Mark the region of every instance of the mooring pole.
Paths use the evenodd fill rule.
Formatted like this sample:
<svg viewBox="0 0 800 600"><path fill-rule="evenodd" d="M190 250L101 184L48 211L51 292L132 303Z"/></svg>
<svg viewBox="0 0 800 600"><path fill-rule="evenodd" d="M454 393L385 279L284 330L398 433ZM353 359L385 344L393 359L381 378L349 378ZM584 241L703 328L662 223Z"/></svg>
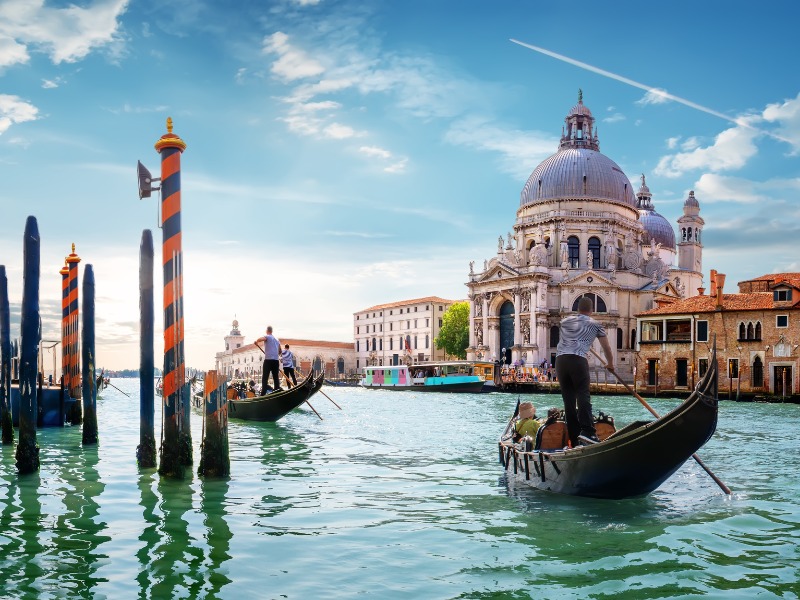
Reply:
<svg viewBox="0 0 800 600"><path fill-rule="evenodd" d="M69 385L68 381L69 373L68 369L69 361L69 299L69 268L65 258L64 266L59 271L62 277L62 310L61 333L61 353L62 359L61 376L60 380L61 384L62 396L65 390L69 390Z"/></svg>
<svg viewBox="0 0 800 600"><path fill-rule="evenodd" d="M227 477L230 473L230 466L228 436L227 401L227 385L226 378L220 376L216 370L206 372L204 383L204 435L198 475L209 477Z"/></svg>
<svg viewBox="0 0 800 600"><path fill-rule="evenodd" d="M164 434L159 471L162 475L183 476L183 465L192 464L192 446L189 422L190 412L190 400L186 383L184 352L183 295L181 226L181 201L180 158L187 145L182 139L172 132L172 118L167 118L167 132L155 144L155 149L161 154L161 187L162 203L161 207L163 239L162 247L164 324L164 370L163 374Z"/></svg>
<svg viewBox="0 0 800 600"><path fill-rule="evenodd" d="M38 367L38 354L40 338L39 286L40 266L40 240L37 221L34 216L28 216L24 236L23 275L23 294L21 310L21 349L19 359L19 388L20 394L19 417L19 440L16 451L16 467L20 474L33 473L39 469L39 449L36 437L37 403L36 403Z"/></svg>
<svg viewBox="0 0 800 600"><path fill-rule="evenodd" d="M10 315L10 308L8 294L8 284L5 266L0 265L0 425L2 429L2 444L14 444L14 435L10 401L11 364Z"/></svg>
<svg viewBox="0 0 800 600"><path fill-rule="evenodd" d="M65 258L68 268L68 296L67 300L69 313L68 318L69 340L69 385L67 389L70 397L77 400L81 398L81 387L79 356L79 305L78 282L78 265L82 259L75 253L75 246L73 242L71 254ZM81 403L77 401L72 404L71 424L76 425L81 424L82 418Z"/></svg>
<svg viewBox="0 0 800 600"><path fill-rule="evenodd" d="M81 341L82 355L82 389L83 411L83 432L82 441L84 446L97 444L98 438L98 430L96 410L97 387L95 374L96 370L95 339L95 282L92 264L87 264L84 269L82 307L83 316L82 321L82 337Z"/></svg>
<svg viewBox="0 0 800 600"><path fill-rule="evenodd" d="M142 468L152 468L156 466L156 446L154 434L154 309L153 274L154 250L151 230L143 230L140 248L140 266L139 277L140 299L140 442L136 452L138 464Z"/></svg>

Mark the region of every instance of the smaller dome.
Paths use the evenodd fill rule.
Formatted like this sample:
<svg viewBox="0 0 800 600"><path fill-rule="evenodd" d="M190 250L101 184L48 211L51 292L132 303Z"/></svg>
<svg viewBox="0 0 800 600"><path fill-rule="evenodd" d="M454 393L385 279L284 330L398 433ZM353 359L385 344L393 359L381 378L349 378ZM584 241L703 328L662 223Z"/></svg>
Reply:
<svg viewBox="0 0 800 600"><path fill-rule="evenodd" d="M572 107L570 111L567 116L567 120L568 119L573 116L586 116L594 118L589 108L583 104L582 100L579 100L578 104Z"/></svg>
<svg viewBox="0 0 800 600"><path fill-rule="evenodd" d="M671 225L667 219L653 210L640 210L640 221L645 228L646 236L645 242L648 243L653 239L663 247L674 251L676 249L675 234Z"/></svg>

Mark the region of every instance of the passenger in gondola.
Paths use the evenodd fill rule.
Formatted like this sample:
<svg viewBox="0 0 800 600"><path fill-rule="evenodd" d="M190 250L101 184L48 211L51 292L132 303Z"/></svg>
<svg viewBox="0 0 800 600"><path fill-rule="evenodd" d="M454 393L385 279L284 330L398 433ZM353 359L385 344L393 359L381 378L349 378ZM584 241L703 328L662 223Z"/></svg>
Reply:
<svg viewBox="0 0 800 600"><path fill-rule="evenodd" d="M293 353L289 349L289 345L285 343L284 349L281 354L281 360L285 379L288 387L293 387L297 385L294 366L295 361ZM291 384L289 383L291 377Z"/></svg>
<svg viewBox="0 0 800 600"><path fill-rule="evenodd" d="M514 426L514 441L516 442L526 436L530 436L534 441L536 438L536 434L540 426L540 422L536 418L535 408L533 404L529 402L522 402L519 407L519 418Z"/></svg>

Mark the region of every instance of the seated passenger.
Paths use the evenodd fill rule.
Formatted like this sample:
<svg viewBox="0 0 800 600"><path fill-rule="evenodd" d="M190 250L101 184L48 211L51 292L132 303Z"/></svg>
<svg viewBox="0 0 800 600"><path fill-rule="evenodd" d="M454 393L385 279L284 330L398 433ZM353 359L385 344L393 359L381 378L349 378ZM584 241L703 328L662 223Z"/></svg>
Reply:
<svg viewBox="0 0 800 600"><path fill-rule="evenodd" d="M522 402L519 407L519 418L515 424L514 429L514 442L518 441L525 436L529 436L535 440L540 424L536 419L535 408L531 402Z"/></svg>

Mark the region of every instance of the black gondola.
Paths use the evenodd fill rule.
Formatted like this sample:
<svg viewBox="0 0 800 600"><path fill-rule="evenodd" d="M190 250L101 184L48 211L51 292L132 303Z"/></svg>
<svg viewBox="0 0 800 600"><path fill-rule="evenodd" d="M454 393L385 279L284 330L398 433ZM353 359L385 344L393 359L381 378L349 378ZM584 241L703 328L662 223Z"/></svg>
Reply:
<svg viewBox="0 0 800 600"><path fill-rule="evenodd" d="M322 385L323 376L319 375L316 379L311 372L305 379L296 386L283 391L273 392L264 396L239 399L229 399L229 405L228 414L230 418L255 421L276 421L300 405L313 395Z"/></svg>
<svg viewBox="0 0 800 600"><path fill-rule="evenodd" d="M673 474L710 439L716 428L718 413L716 349L709 360L709 368L690 396L672 411L655 420L634 422L595 444L566 449L526 448L527 441L516 443L502 435L499 443L500 459L509 477L536 488L563 494L609 499L618 499L645 495L656 489Z"/></svg>

